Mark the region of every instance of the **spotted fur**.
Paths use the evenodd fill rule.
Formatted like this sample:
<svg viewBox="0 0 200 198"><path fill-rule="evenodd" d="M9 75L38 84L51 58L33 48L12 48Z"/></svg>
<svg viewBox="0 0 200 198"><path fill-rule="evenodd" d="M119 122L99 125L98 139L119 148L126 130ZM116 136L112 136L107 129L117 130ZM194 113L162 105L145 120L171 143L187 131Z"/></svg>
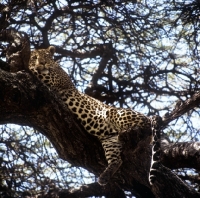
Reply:
<svg viewBox="0 0 200 198"><path fill-rule="evenodd" d="M34 50L31 54L31 60L30 58L29 68L35 76L50 88L60 95L63 101L71 111L75 115L87 132L97 137L101 142L105 152L105 156L107 160L108 165L104 172L100 176L98 181L100 185L105 185L116 171L118 170L122 163L122 160L120 155L122 150L122 146L118 139L118 134L123 131L136 127L137 128L143 128L150 127L150 122L149 118L142 114L138 112L134 111L130 109L116 108L105 104L89 96L78 91L73 84L67 73L53 60L53 55L56 49L52 46L48 47L50 48L44 49Z"/></svg>
<svg viewBox="0 0 200 198"><path fill-rule="evenodd" d="M149 178L150 186L151 184L152 186L156 179L156 174L158 169L160 165L160 140L161 128L162 118L159 116L152 116L151 120L152 136L153 140L152 153L151 165L150 167Z"/></svg>

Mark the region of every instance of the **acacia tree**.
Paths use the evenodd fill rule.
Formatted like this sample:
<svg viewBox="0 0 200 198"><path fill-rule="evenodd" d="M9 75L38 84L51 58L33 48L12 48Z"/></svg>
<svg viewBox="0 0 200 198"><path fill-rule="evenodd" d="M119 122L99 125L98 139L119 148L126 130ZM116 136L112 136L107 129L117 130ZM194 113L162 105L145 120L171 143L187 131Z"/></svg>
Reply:
<svg viewBox="0 0 200 198"><path fill-rule="evenodd" d="M149 116L159 114L162 118L162 127L164 131L162 138L161 162L154 185L150 186L148 178L151 157L150 132L133 129L129 132L121 134L119 138L124 144L122 156L123 163L119 170L104 188L97 183L88 184L78 189L66 189L61 185L62 190L53 188L55 193L62 197L81 197L92 196L125 197L127 190L134 197L199 197L199 161L198 122L200 98L198 85L199 79L199 56L198 52L199 38L199 24L198 20L199 8L198 1L185 2L165 1L138 2L128 1L22 1L11 0L0 4L1 14L0 22L2 32L0 36L2 53L1 52L0 89L0 120L1 124L11 123L32 127L47 137L53 145L61 158L78 167L82 167L93 173L98 177L106 167L106 162L102 146L98 140L87 133L68 110L64 106L59 98L27 71L30 52L30 48L46 48L50 45L55 45L57 53L55 59L64 67L79 90L108 104L126 108L132 108ZM12 183L18 183L14 186L20 185L10 172L11 179L1 177L2 191L13 188ZM5 143L7 148L13 148L12 142L16 136ZM6 159L2 158L1 167L9 171L4 164ZM45 184L52 186L53 181L42 180ZM25 156L22 144L21 149L21 156ZM40 167L32 162L31 167ZM22 195L26 196L25 191L29 191L29 185ZM34 172L42 172L39 168ZM14 30L4 31L9 28ZM3 186L6 180L7 186ZM51 190L47 196L51 196ZM189 168L185 171L181 169ZM2 59L6 56L7 60Z"/></svg>

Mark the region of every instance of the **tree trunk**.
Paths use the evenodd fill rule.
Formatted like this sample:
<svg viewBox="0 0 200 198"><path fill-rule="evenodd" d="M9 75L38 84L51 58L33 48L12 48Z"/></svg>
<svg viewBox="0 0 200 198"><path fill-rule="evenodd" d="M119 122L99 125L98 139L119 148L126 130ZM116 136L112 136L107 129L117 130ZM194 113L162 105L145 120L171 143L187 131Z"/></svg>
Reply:
<svg viewBox="0 0 200 198"><path fill-rule="evenodd" d="M98 139L88 134L81 126L73 115L67 109L59 98L46 87L28 73L24 72L12 73L0 70L0 124L11 123L33 127L42 133L51 141L61 158L76 166L82 167L98 176L103 172L107 164L102 146ZM198 193L191 189L186 185L168 169L161 167L158 173L158 179L152 189L148 181L148 176L150 164L151 148L149 144L151 136L149 135L151 131L130 130L132 131L125 133L119 135L120 141L124 142L124 150L122 154L123 163L120 169L112 178L106 187L102 187L96 184L96 187L99 188L104 195L108 194L108 189L116 190L117 193L121 189L130 191L138 197L148 198L159 197L181 197L199 197ZM78 191L71 192L65 191L63 193L70 193L73 197L73 193L78 193ZM166 191L168 195L164 195ZM122 194L118 193L122 198Z"/></svg>

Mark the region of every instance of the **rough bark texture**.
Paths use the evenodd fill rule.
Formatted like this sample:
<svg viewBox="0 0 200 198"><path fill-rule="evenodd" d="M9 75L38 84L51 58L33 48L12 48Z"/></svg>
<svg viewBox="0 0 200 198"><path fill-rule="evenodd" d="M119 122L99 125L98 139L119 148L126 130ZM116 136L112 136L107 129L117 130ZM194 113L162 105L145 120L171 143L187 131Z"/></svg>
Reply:
<svg viewBox="0 0 200 198"><path fill-rule="evenodd" d="M25 72L11 73L0 70L0 123L14 123L22 125L27 125L36 128L48 138L52 143L61 157L76 166L84 167L98 176L106 167L106 162L101 144L96 138L85 132L69 111L64 110L62 102L42 84ZM182 181L167 169L163 168L153 189L150 189L148 181L148 177L150 162L150 157L151 149L149 143L149 131L131 130L131 131L120 135L120 140L124 142L123 164L119 171L114 176L111 180L108 185L110 189L123 189L128 190L139 197L184 197L185 192L190 197L195 197L192 190L182 183ZM168 192L166 196L162 194L163 189L166 192ZM105 187L103 193L105 196L107 187ZM184 187L184 194L179 190Z"/></svg>
<svg viewBox="0 0 200 198"><path fill-rule="evenodd" d="M167 145L163 147L161 155L162 161L163 164L168 167L172 169L181 168L195 168L196 170L200 170L200 142L183 142L179 143L170 143Z"/></svg>
<svg viewBox="0 0 200 198"><path fill-rule="evenodd" d="M198 198L200 195L194 189L190 188L184 183L182 181L179 177L174 174L173 174L171 170L161 165L157 174L157 178L155 183L153 186L152 190L155 194L156 197L163 198Z"/></svg>
<svg viewBox="0 0 200 198"><path fill-rule="evenodd" d="M14 73L8 72L8 68L6 63L1 62L1 67L7 71L0 70L0 124L13 123L33 127L45 135L51 141L61 158L76 166L82 167L98 176L100 175L107 165L103 149L98 139L88 134L81 126L81 125L65 106L59 98L35 78L25 71ZM188 186L170 170L160 165L157 174L157 179L153 187L150 187L148 178L151 156L151 146L149 143L151 140L151 129L142 130L131 129L131 130L120 134L118 139L124 143L124 149L122 155L123 163L119 170L111 179L107 186L103 187L95 183L87 186L83 186L80 190L68 190L60 193L60 197L82 197L91 196L124 197L123 190L131 191L134 196L146 198L152 198L156 197L161 198L184 198L182 197L192 198L199 197L200 195ZM187 144L171 145L168 143L163 148L162 157L164 165L171 166L165 159L173 158L174 154L178 158L182 156L187 161L188 157L185 153L189 153L193 158L197 157L199 161L199 143L187 146ZM21 46L23 50L19 50L21 45L27 40L20 40L21 35L11 31L11 37L7 37L5 34L1 35L4 40L10 40L15 42L14 48L9 48L8 53L12 52L12 50L16 50L14 56L10 53L9 60L10 66L14 67L14 72L28 67L28 61L24 61L20 66L20 62L26 54L26 46ZM166 115L163 119L165 128L169 122L200 103L200 94L196 93L193 97L177 107L170 115ZM186 162L183 166L197 168ZM177 147L178 152L173 151L173 147ZM83 193L83 189L86 189Z"/></svg>
<svg viewBox="0 0 200 198"><path fill-rule="evenodd" d="M70 112L63 111L63 105L61 101L43 85L35 79L30 76L29 74L21 72L17 73L8 73L1 70L0 75L0 99L0 124L8 123L12 123L34 127L44 134L52 143L62 159L66 160L76 166L83 167L97 175L98 175L105 169L106 165L103 149L99 141L94 137L85 132L72 116ZM120 176L120 179L113 178L113 186L115 182L120 183L129 183L130 187L135 177L138 178L143 185L149 186L147 178L149 165L147 160L141 160L142 164L138 163L139 158L137 152L142 153L141 158L145 157L150 159L150 149L142 146L141 150L133 151L128 151L133 154L130 158L125 158L121 171L124 173L116 176ZM129 175L131 170L131 176Z"/></svg>

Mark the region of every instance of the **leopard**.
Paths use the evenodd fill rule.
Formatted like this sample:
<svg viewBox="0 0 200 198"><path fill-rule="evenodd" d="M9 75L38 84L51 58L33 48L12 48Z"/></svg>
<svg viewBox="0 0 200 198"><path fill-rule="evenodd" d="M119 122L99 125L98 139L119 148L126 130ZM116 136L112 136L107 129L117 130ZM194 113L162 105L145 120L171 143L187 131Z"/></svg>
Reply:
<svg viewBox="0 0 200 198"><path fill-rule="evenodd" d="M69 76L62 68L54 59L55 47L50 45L47 49L36 49L32 51L29 63L29 69L34 76L35 76L51 90L55 92L64 103L67 108L69 109L83 127L85 131L92 135L97 137L101 143L104 150L106 160L108 165L105 169L100 175L98 181L99 185L106 185L114 174L116 173L122 164L122 158L121 156L123 144L119 141L118 136L120 133L128 130L131 128L138 128L140 129L151 128L151 119L143 114L139 112L129 109L111 106L100 101L86 94L79 91L75 86Z"/></svg>

